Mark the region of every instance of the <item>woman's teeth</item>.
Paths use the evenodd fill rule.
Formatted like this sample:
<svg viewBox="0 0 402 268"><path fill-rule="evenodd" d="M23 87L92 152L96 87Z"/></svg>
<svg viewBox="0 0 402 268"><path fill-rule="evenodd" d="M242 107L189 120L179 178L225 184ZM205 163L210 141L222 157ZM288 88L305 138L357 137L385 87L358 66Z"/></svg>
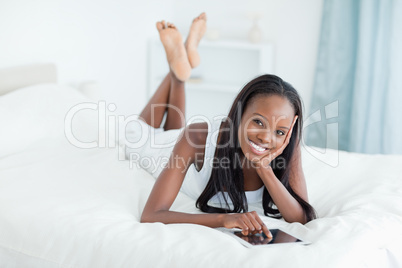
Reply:
<svg viewBox="0 0 402 268"><path fill-rule="evenodd" d="M253 148L260 152L262 152L268 149L266 148L264 148L257 145L250 140L250 143Z"/></svg>

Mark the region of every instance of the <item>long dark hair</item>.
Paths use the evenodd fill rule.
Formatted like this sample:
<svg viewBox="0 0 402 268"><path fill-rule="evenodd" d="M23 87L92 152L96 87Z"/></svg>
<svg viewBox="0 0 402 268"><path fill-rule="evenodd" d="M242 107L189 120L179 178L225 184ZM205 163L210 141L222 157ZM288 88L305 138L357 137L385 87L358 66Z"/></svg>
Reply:
<svg viewBox="0 0 402 268"><path fill-rule="evenodd" d="M312 206L295 193L289 183L290 169L290 162L293 154L302 137L302 127L303 121L301 100L297 92L291 85L275 75L263 75L254 79L245 85L236 98L227 117L222 123L222 129L228 130L221 133L217 145L215 155L216 159L229 159L229 163L233 164L231 168L213 168L210 178L204 190L196 201L196 205L201 211L211 213L239 213L248 211L247 201L244 189L244 179L242 165L238 165L239 156L243 154L239 143L238 130L243 112L252 99L262 95L277 95L286 98L291 104L298 119L295 123L291 138L289 143L280 156L274 159L271 164L274 173L289 192L300 204L308 221L316 218L316 214ZM264 187L262 202L265 215L276 218L282 218L266 188ZM207 205L211 198L219 192L222 192L227 208L220 208ZM224 193L226 191L232 202L232 208L230 207Z"/></svg>

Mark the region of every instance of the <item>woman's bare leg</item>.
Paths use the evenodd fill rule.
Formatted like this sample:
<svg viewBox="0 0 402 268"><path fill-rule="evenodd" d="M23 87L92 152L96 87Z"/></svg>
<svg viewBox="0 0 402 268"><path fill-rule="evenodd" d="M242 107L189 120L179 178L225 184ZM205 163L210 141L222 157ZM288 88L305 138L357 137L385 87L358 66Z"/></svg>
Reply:
<svg viewBox="0 0 402 268"><path fill-rule="evenodd" d="M183 59L183 49L178 45L177 40L181 38L177 38L178 31L174 25L169 23L165 26L165 21L157 22L157 28L161 36L161 40L165 48L169 65L170 65L170 71L166 76L158 88L141 113L140 116L146 123L155 128L159 128L163 119L165 112L168 112L164 126L165 130L181 128L185 126L185 85L184 80L178 78L178 73L181 77L189 75L188 71L188 62L194 69L199 63L199 57L197 49L198 44L205 32L206 28L206 14L202 13L194 19L191 26L189 35L184 45L187 55L187 64ZM175 47L172 53L172 39ZM175 65L175 70L172 70L173 60ZM173 37L167 35L173 35Z"/></svg>
<svg viewBox="0 0 402 268"><path fill-rule="evenodd" d="M191 66L188 60L187 54L182 40L182 36L173 24L169 23L165 24L165 20L157 23L156 26L159 32L161 41L165 49L166 54L170 69L170 71L164 79L140 115L143 120L152 127L159 128L165 112L167 111L167 115L166 122L164 126L165 130L180 128L185 125L184 111L185 107L184 81L190 76L191 70Z"/></svg>
<svg viewBox="0 0 402 268"><path fill-rule="evenodd" d="M185 44L186 52L187 50L188 59L192 68L194 68L200 64L200 57L198 51L198 45L199 43L206 31L206 25L207 17L205 11L198 16L199 17L194 18L187 38Z"/></svg>
<svg viewBox="0 0 402 268"><path fill-rule="evenodd" d="M185 117L185 83L177 78L173 72L170 72L170 79L171 83L167 108L167 115L166 120L164 126L164 130L177 129L184 127L186 122Z"/></svg>
<svg viewBox="0 0 402 268"><path fill-rule="evenodd" d="M169 100L169 95L171 84L171 76L169 72L159 86L149 101L140 114L140 118L144 121L149 125L155 128L159 128L162 122L167 107L166 107Z"/></svg>
<svg viewBox="0 0 402 268"><path fill-rule="evenodd" d="M185 83L177 79L173 72L170 71L164 79L141 113L139 117L149 125L155 128L159 128L162 122L165 112L168 112L164 126L164 130L175 129L181 128L185 126Z"/></svg>

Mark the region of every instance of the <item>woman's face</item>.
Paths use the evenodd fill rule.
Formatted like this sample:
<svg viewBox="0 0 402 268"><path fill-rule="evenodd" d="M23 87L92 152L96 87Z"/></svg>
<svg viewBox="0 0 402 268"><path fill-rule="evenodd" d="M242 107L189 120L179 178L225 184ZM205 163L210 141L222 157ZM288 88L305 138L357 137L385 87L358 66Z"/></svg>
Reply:
<svg viewBox="0 0 402 268"><path fill-rule="evenodd" d="M251 100L244 111L238 131L239 141L242 151L247 159L253 162L257 162L262 158L272 153L284 143L287 134L290 130L295 114L295 113L290 103L286 98L276 95L267 96L261 95Z"/></svg>

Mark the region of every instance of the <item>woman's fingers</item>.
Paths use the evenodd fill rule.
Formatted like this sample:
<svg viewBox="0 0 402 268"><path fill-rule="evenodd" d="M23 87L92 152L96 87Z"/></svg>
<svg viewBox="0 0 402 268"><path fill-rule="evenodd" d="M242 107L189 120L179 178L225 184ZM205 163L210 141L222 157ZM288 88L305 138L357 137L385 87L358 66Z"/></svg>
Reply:
<svg viewBox="0 0 402 268"><path fill-rule="evenodd" d="M291 127L286 137L284 142L278 149L271 153L266 157L269 163L274 160L277 156L281 155L285 148L286 148L290 141L291 135L292 137L293 128L298 118L298 116L296 115L293 120ZM261 161L265 159L263 157L263 159Z"/></svg>
<svg viewBox="0 0 402 268"><path fill-rule="evenodd" d="M236 218L235 225L234 227L239 228L242 230L241 233L246 236L249 234L250 226L251 225L247 223L247 218L242 214L233 214L235 217Z"/></svg>
<svg viewBox="0 0 402 268"><path fill-rule="evenodd" d="M272 239L272 237L273 237L271 232L269 230L267 226L263 223L262 229L264 233L267 237L267 238Z"/></svg>
<svg viewBox="0 0 402 268"><path fill-rule="evenodd" d="M255 218L258 223L261 227L262 232L266 233L265 234L268 238L272 238L272 234L271 233L267 227L263 222L256 212L254 210L253 212L256 217Z"/></svg>
<svg viewBox="0 0 402 268"><path fill-rule="evenodd" d="M250 222L252 223L254 227L254 231L253 234L260 232L262 229L262 222L259 217L256 211L253 211L249 213L250 218Z"/></svg>
<svg viewBox="0 0 402 268"><path fill-rule="evenodd" d="M285 142L286 146L288 144L292 135L294 125L298 117L296 116L295 115L295 119L294 119L290 129L287 135Z"/></svg>
<svg viewBox="0 0 402 268"><path fill-rule="evenodd" d="M258 215L255 211L244 213L242 215L240 227L242 228L242 233L243 235L247 235L259 233L264 232L265 234L268 238L272 238L272 235L267 227L262 221Z"/></svg>
<svg viewBox="0 0 402 268"><path fill-rule="evenodd" d="M239 228L242 230L241 233L246 236L253 234L264 232L264 233L269 239L273 238L271 233L267 227L263 222L258 215L256 211L251 212L235 214L231 214L227 215L228 222L224 226L227 228Z"/></svg>
<svg viewBox="0 0 402 268"><path fill-rule="evenodd" d="M287 139L287 143L289 143L293 130L295 124L298 118L298 116L296 115L293 121L289 132L288 133L286 141Z"/></svg>
<svg viewBox="0 0 402 268"><path fill-rule="evenodd" d="M290 129L288 133L287 134L285 141L279 149L272 154L276 155L272 158L274 159L277 156L281 154L289 143L292 135L294 124L295 124L297 119L298 119L298 116L296 115L293 121Z"/></svg>
<svg viewBox="0 0 402 268"><path fill-rule="evenodd" d="M293 129L293 127L296 122L298 118L298 114L297 116L296 114L293 122L292 127Z"/></svg>
<svg viewBox="0 0 402 268"><path fill-rule="evenodd" d="M237 224L240 229L242 230L241 233L246 236L248 235L249 231L249 229L246 223L242 220L238 220L238 224Z"/></svg>
<svg viewBox="0 0 402 268"><path fill-rule="evenodd" d="M243 215L242 213L242 220L245 225L246 225L246 229L244 230L243 228L244 234L244 235L248 235L254 232L255 230L255 228L250 219L248 215L248 213L244 213Z"/></svg>

